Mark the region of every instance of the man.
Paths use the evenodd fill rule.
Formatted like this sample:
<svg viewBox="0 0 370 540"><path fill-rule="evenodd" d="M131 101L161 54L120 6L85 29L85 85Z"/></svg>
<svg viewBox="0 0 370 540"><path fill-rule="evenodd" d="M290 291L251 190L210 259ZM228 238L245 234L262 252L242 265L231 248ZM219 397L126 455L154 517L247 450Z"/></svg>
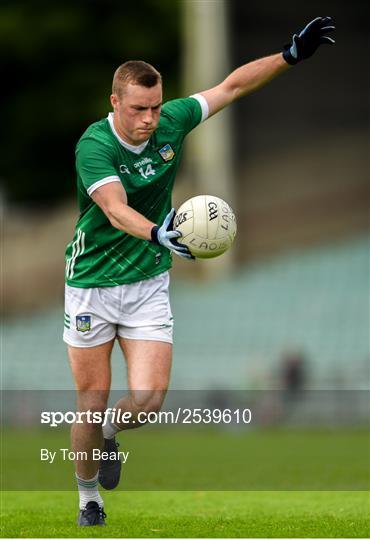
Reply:
<svg viewBox="0 0 370 540"><path fill-rule="evenodd" d="M171 194L180 159L185 136L200 123L243 96L259 88L296 63L311 56L321 44L333 44L334 40L326 34L335 29L331 17L316 17L280 53L251 62L235 70L219 85L184 99L174 100L162 105L162 77L152 66L141 61L126 62L117 69L114 75L111 102L114 111L105 119L91 125L78 142L76 152L77 179L80 214L73 241L68 245L66 253L66 290L64 339L68 345L69 360L76 385L79 410L105 413L111 382L110 356L116 337L127 362L129 392L113 408L132 414L130 422L126 423L110 417L106 424L86 422L73 425L71 435L74 452L87 452L88 460L76 460L76 475L80 499L79 526L105 525L103 501L98 491L98 482L108 490L118 485L121 466L115 436L119 431L140 425L137 421L139 412L159 411L168 386L172 359L172 316L168 295L169 275L172 253L191 259L192 255L178 239L181 234L172 230L174 211L171 207ZM115 459L93 461L92 450L103 448Z"/></svg>

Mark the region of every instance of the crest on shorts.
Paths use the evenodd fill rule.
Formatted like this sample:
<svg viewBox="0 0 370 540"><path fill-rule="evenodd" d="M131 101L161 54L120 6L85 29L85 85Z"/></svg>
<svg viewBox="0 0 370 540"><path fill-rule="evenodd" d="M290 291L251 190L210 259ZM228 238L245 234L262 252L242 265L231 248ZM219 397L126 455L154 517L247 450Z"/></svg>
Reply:
<svg viewBox="0 0 370 540"><path fill-rule="evenodd" d="M172 160L175 155L175 153L170 144L167 144L158 150L158 151L164 161L167 162L171 160Z"/></svg>
<svg viewBox="0 0 370 540"><path fill-rule="evenodd" d="M79 315L77 316L76 317L76 327L77 331L82 332L87 332L91 330L91 316L89 315Z"/></svg>

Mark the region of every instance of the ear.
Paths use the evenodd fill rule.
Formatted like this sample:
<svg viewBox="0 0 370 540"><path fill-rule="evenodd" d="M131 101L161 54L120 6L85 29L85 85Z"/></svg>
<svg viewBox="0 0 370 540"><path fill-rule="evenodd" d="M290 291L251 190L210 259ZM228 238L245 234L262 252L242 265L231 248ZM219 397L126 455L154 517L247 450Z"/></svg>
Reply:
<svg viewBox="0 0 370 540"><path fill-rule="evenodd" d="M116 110L119 104L119 100L116 94L112 94L110 97L110 101L112 106L114 110Z"/></svg>

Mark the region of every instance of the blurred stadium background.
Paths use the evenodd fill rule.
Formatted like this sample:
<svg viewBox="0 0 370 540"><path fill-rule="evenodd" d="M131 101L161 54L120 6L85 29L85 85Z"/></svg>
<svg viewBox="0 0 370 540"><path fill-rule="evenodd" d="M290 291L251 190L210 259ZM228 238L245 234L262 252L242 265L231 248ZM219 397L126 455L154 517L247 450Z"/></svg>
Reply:
<svg viewBox="0 0 370 540"><path fill-rule="evenodd" d="M304 3L228 0L224 2L144 0L138 5L111 0L17 2L2 1L0 8L0 52L3 68L2 101L3 141L1 202L2 212L2 361L3 389L73 389L63 337L63 309L64 248L70 240L77 215L75 199L74 146L87 125L108 114L111 79L115 67L128 59L146 59L164 74L165 100L195 92L218 83L230 70L249 60L278 51L294 31L314 16L332 14L337 25L337 46L320 50L318 54L253 95L246 98L191 134L175 195L176 206L190 196L206 191L226 197L237 213L238 237L229 258L188 265L176 260L172 274L172 303L176 324L172 389L275 389L295 381L308 388L361 390L369 388L369 279L368 92L368 83L363 64L368 43L366 24L368 5L361 0L343 3L328 1ZM114 351L114 387L123 387L125 376L119 351ZM210 65L199 75L199 55Z"/></svg>

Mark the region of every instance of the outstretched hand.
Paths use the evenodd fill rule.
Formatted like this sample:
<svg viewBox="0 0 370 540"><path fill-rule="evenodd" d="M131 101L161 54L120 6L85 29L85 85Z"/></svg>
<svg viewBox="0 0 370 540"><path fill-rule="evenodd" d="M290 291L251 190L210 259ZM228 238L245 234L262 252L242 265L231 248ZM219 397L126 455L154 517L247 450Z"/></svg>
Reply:
<svg viewBox="0 0 370 540"><path fill-rule="evenodd" d="M176 213L173 207L167 215L163 223L160 227L156 226L153 227L151 232L152 242L162 245L167 248L174 253L182 257L189 259L196 259L190 252L187 246L178 242L177 238L181 237L181 232L173 230L173 224L174 218Z"/></svg>
<svg viewBox="0 0 370 540"><path fill-rule="evenodd" d="M284 47L283 52L283 56L287 63L293 65L313 55L319 46L323 44L335 44L335 40L326 34L334 31L335 29L332 18L328 16L326 17L318 17L309 22L299 34L294 34L292 38L292 42Z"/></svg>

